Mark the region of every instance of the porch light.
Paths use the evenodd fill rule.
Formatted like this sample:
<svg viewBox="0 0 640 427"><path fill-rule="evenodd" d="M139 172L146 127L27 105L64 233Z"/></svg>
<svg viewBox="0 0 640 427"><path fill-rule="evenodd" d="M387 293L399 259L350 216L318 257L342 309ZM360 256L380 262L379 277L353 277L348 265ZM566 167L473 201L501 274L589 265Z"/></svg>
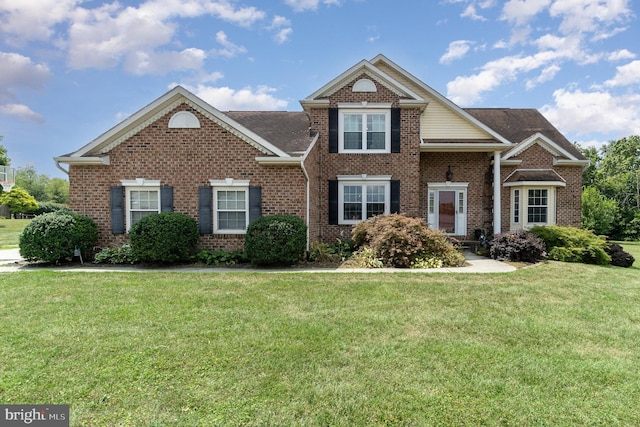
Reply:
<svg viewBox="0 0 640 427"><path fill-rule="evenodd" d="M452 181L453 174L451 170L451 166L449 164L446 174L446 181L448 182Z"/></svg>

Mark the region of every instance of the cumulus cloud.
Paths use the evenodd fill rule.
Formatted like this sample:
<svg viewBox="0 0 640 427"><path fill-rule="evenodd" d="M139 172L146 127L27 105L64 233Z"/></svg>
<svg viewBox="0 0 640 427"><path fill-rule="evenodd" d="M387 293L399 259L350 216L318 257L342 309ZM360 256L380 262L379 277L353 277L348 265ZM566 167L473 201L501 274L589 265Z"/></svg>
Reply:
<svg viewBox="0 0 640 427"><path fill-rule="evenodd" d="M227 87L214 87L205 85L189 86L184 85L186 88L205 101L216 108L223 111L244 110L263 110L267 111L283 109L288 105L288 101L277 98L274 94L276 89L265 86L260 86L256 88L248 87L238 90Z"/></svg>
<svg viewBox="0 0 640 427"><path fill-rule="evenodd" d="M35 64L30 58L17 53L5 52L0 52L0 68L3 72L0 72L0 88L11 91L20 88L42 89L50 77L50 70L46 64Z"/></svg>
<svg viewBox="0 0 640 427"><path fill-rule="evenodd" d="M0 114L5 115L16 117L23 120L30 121L38 123L43 123L44 121L43 117L31 110L28 106L21 104L0 104Z"/></svg>
<svg viewBox="0 0 640 427"><path fill-rule="evenodd" d="M274 39L278 44L282 44L288 41L293 31L290 20L282 16L276 15L273 20L271 25L268 28L275 31Z"/></svg>
<svg viewBox="0 0 640 427"><path fill-rule="evenodd" d="M440 57L439 62L442 63L450 63L455 60L463 58L470 49L474 42L467 40L458 40L450 43L448 49L446 53Z"/></svg>
<svg viewBox="0 0 640 427"><path fill-rule="evenodd" d="M635 84L640 84L640 60L635 60L628 64L621 66L616 67L617 72L613 79L607 80L605 83L606 86L627 86Z"/></svg>
<svg viewBox="0 0 640 427"><path fill-rule="evenodd" d="M636 55L626 49L622 49L609 53L606 60L613 61L611 62L616 61L628 59L633 59L637 56Z"/></svg>
<svg viewBox="0 0 640 427"><path fill-rule="evenodd" d="M67 21L72 11L83 0L40 0L36 1L14 0L3 0L0 4L0 32L5 34L9 43L18 44L33 40L44 41L49 40L55 33L55 25Z"/></svg>
<svg viewBox="0 0 640 427"><path fill-rule="evenodd" d="M228 37L224 31L218 31L216 34L216 40L223 48L213 50L213 53L218 56L222 56L228 58L234 57L239 54L245 53L248 51L244 46L238 45L230 41Z"/></svg>
<svg viewBox="0 0 640 427"><path fill-rule="evenodd" d="M555 104L542 106L541 111L551 122L555 124L564 132L572 132L582 135L593 133L613 133L623 135L640 134L640 95L635 94L616 96L607 91L595 91L587 92L580 90L574 90L558 89L553 94Z"/></svg>

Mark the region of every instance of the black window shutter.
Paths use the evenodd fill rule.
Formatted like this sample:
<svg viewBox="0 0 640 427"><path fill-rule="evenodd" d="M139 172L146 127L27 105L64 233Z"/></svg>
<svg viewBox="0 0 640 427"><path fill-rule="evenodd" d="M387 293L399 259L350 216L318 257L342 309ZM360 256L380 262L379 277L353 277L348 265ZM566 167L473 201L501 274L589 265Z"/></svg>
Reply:
<svg viewBox="0 0 640 427"><path fill-rule="evenodd" d="M401 112L400 108L391 108L391 153L400 153L400 139L401 117Z"/></svg>
<svg viewBox="0 0 640 427"><path fill-rule="evenodd" d="M162 186L160 189L160 201L161 207L160 212L173 212L173 186Z"/></svg>
<svg viewBox="0 0 640 427"><path fill-rule="evenodd" d="M328 111L329 133L329 153L338 153L338 108L329 108Z"/></svg>
<svg viewBox="0 0 640 427"><path fill-rule="evenodd" d="M200 186L198 189L198 209L199 229L200 235L213 234L213 205L212 190L211 186Z"/></svg>
<svg viewBox="0 0 640 427"><path fill-rule="evenodd" d="M329 194L329 225L338 225L338 180L328 180Z"/></svg>
<svg viewBox="0 0 640 427"><path fill-rule="evenodd" d="M112 186L110 189L110 198L111 220L111 232L114 234L125 234L125 220L124 197L124 187L120 186Z"/></svg>
<svg viewBox="0 0 640 427"><path fill-rule="evenodd" d="M400 180L390 180L390 213L400 213Z"/></svg>
<svg viewBox="0 0 640 427"><path fill-rule="evenodd" d="M249 223L253 222L253 221L262 216L262 209L261 190L261 186L249 186Z"/></svg>

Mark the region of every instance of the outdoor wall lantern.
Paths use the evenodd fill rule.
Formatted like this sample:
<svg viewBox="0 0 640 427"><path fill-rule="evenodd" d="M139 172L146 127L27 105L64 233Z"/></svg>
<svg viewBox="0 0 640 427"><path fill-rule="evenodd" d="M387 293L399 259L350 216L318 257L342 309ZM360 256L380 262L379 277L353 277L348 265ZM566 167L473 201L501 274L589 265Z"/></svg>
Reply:
<svg viewBox="0 0 640 427"><path fill-rule="evenodd" d="M451 166L449 164L446 174L446 181L448 182L452 181L453 174L451 170Z"/></svg>

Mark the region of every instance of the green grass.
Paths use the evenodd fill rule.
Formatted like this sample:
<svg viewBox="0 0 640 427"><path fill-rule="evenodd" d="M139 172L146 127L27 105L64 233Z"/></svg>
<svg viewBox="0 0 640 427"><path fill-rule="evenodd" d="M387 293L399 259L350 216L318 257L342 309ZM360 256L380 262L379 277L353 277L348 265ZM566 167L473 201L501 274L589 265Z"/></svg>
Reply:
<svg viewBox="0 0 640 427"><path fill-rule="evenodd" d="M71 404L71 426L248 426L505 425L640 425L640 351L640 267L627 269L552 262L502 275L420 274L72 273L44 271L3 274L0 285L0 403L48 403Z"/></svg>
<svg viewBox="0 0 640 427"><path fill-rule="evenodd" d="M19 237L22 232L23 228L31 221L27 219L21 220L0 218L0 249L17 248L19 244Z"/></svg>

